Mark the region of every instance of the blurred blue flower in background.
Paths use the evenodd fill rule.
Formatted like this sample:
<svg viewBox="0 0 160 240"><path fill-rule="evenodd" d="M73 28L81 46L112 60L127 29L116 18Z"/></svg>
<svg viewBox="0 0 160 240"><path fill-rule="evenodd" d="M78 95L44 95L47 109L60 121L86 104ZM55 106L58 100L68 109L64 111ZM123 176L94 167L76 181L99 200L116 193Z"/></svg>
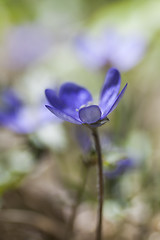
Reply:
<svg viewBox="0 0 160 240"><path fill-rule="evenodd" d="M104 169L104 174L107 178L112 179L116 178L120 176L130 170L134 169L136 165L135 164L134 160L130 158L124 158L126 159L122 159L117 162L115 166L116 167L111 169L105 170Z"/></svg>
<svg viewBox="0 0 160 240"><path fill-rule="evenodd" d="M2 125L8 122L9 119L14 119L19 113L19 112L23 107L23 103L20 99L13 91L14 90L9 89L5 89L5 90L1 92L0 99L1 97L0 106L0 124Z"/></svg>
<svg viewBox="0 0 160 240"><path fill-rule="evenodd" d="M89 154L92 150L93 149L90 133L91 132L87 129L89 128L84 128L84 127L80 125L80 126L75 125L75 128L74 126L72 133L73 131L73 136L75 140L78 144L80 148L84 155Z"/></svg>
<svg viewBox="0 0 160 240"><path fill-rule="evenodd" d="M23 134L28 133L30 133L36 130L41 126L51 121L59 121L57 117L51 116L43 105L41 104L35 108L27 106L14 90L8 88L0 92L0 125L1 127L5 127L15 132Z"/></svg>
<svg viewBox="0 0 160 240"><path fill-rule="evenodd" d="M29 24L25 24L14 26L8 30L2 39L2 46L4 51L3 61L7 68L17 70L28 66L37 60L44 56L45 53L49 50L53 43L53 38L50 32L46 29L41 26L35 24L31 24L27 23Z"/></svg>
<svg viewBox="0 0 160 240"><path fill-rule="evenodd" d="M93 99L89 91L86 89L76 84L72 83L66 83L62 85L59 92L59 97L54 90L50 89L46 89L45 92L48 101L49 101L50 105L46 105L47 108L58 117L63 120L80 125L84 124L89 127L96 127L100 126L109 120L107 116L116 108L126 89L127 83L120 93L119 92L121 83L121 79L119 71L117 69L111 68L108 72L103 86L101 92L100 97L100 101L99 105L92 105L91 103Z"/></svg>
<svg viewBox="0 0 160 240"><path fill-rule="evenodd" d="M146 42L142 38L134 36L125 36L119 35L115 30L109 30L102 33L102 35L98 38L94 37L90 37L87 35L83 35L79 36L76 40L76 49L79 56L85 64L89 67L93 69L100 69L107 65L118 68L121 71L127 71L137 65L143 57L146 49Z"/></svg>

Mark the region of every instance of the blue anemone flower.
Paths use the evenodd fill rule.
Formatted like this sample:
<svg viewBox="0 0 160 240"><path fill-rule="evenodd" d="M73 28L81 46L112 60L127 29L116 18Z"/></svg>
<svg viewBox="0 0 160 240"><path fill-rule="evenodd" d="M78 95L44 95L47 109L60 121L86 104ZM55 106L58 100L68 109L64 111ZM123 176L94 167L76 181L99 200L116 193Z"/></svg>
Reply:
<svg viewBox="0 0 160 240"><path fill-rule="evenodd" d="M117 67L121 71L128 71L137 65L143 57L145 53L146 47L146 41L142 37L133 35L131 36L124 36L120 34L114 29L108 29L110 30L105 30L101 33L99 37L92 37L86 34L79 36L76 40L76 49L79 56L86 65L87 66L92 69L101 69L107 65L109 66L113 66Z"/></svg>
<svg viewBox="0 0 160 240"><path fill-rule="evenodd" d="M119 71L117 69L111 68L108 72L103 86L101 92L99 105L91 104L92 100L93 101L91 93L86 89L74 83L64 83L61 87L58 95L54 90L50 89L46 89L45 92L47 99L50 104L46 106L51 112L61 119L75 124L80 124L78 125L84 124L92 128L100 126L109 120L107 116L116 108L126 89L127 83L120 93L119 92L121 83L121 79Z"/></svg>
<svg viewBox="0 0 160 240"><path fill-rule="evenodd" d="M52 46L53 42L53 38L48 30L36 24L22 24L20 25L14 26L9 29L6 33L2 39L2 42L5 53L3 57L3 61L7 67L8 70L15 70L15 71L23 69L43 57Z"/></svg>
<svg viewBox="0 0 160 240"><path fill-rule="evenodd" d="M14 119L17 115L21 109L22 107L23 109L23 103L20 98L16 95L12 89L6 89L2 91L0 97L1 95L0 112L0 125L3 125L9 121L9 119Z"/></svg>
<svg viewBox="0 0 160 240"><path fill-rule="evenodd" d="M48 111L44 108L44 105L40 104L36 107L32 108L34 107L27 106L24 102L13 89L10 89L6 88L6 89L0 92L0 127L5 127L17 133L25 134L33 132L43 125L52 121L57 122L60 120L56 117L50 115Z"/></svg>
<svg viewBox="0 0 160 240"><path fill-rule="evenodd" d="M110 179L113 179L118 177L130 170L135 168L136 166L134 161L132 161L134 160L130 158L126 158L124 159L120 159L122 160L118 161L114 169L110 170L105 170L104 173L105 176Z"/></svg>
<svg viewBox="0 0 160 240"><path fill-rule="evenodd" d="M76 84L72 83L66 83L62 85L58 93L50 88L45 90L46 97L50 105L45 106L55 115L61 119L66 121L80 125L86 125L92 129L93 138L95 143L95 148L97 153L96 162L98 170L97 172L98 182L98 197L99 201L98 206L98 218L96 230L96 239L101 239L103 210L103 194L104 190L103 177L103 165L102 156L99 138L97 130L95 128L100 126L109 120L108 115L116 108L126 89L127 83L120 93L119 92L121 83L121 79L119 71L117 69L111 68L108 72L103 86L101 91L99 105L91 104L92 100L92 96L90 92L86 89Z"/></svg>

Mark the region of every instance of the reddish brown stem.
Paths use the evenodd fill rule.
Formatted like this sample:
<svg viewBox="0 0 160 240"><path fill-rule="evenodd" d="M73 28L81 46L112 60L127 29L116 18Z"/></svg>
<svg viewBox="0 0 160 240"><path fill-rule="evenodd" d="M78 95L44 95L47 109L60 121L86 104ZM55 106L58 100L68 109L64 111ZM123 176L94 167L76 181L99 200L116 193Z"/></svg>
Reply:
<svg viewBox="0 0 160 240"><path fill-rule="evenodd" d="M93 139L94 137L95 146L97 153L98 160L97 163L97 172L98 190L98 212L97 223L96 236L96 240L101 240L102 238L102 220L103 202L104 189L103 176L103 166L101 150L99 138L97 129L92 129Z"/></svg>

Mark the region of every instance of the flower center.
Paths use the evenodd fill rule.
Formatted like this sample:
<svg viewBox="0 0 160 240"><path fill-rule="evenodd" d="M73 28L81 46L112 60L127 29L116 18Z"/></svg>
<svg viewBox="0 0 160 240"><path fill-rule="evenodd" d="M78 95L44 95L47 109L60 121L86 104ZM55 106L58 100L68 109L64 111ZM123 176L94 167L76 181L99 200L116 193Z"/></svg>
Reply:
<svg viewBox="0 0 160 240"><path fill-rule="evenodd" d="M76 111L79 112L79 110L85 107L88 107L92 105L92 102L91 101L83 105L81 105L79 109L77 107Z"/></svg>

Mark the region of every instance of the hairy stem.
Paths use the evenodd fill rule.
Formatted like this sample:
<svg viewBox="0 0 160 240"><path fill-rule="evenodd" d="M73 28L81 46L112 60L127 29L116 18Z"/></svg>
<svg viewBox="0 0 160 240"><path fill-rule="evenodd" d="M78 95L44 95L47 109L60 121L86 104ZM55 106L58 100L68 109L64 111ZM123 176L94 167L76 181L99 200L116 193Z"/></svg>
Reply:
<svg viewBox="0 0 160 240"><path fill-rule="evenodd" d="M101 240L102 238L102 219L103 201L104 190L103 175L103 168L102 157L100 143L99 139L98 130L96 129L92 129L93 139L94 137L95 146L97 153L98 158L97 165L98 184L98 212L97 223L96 236L96 240Z"/></svg>

